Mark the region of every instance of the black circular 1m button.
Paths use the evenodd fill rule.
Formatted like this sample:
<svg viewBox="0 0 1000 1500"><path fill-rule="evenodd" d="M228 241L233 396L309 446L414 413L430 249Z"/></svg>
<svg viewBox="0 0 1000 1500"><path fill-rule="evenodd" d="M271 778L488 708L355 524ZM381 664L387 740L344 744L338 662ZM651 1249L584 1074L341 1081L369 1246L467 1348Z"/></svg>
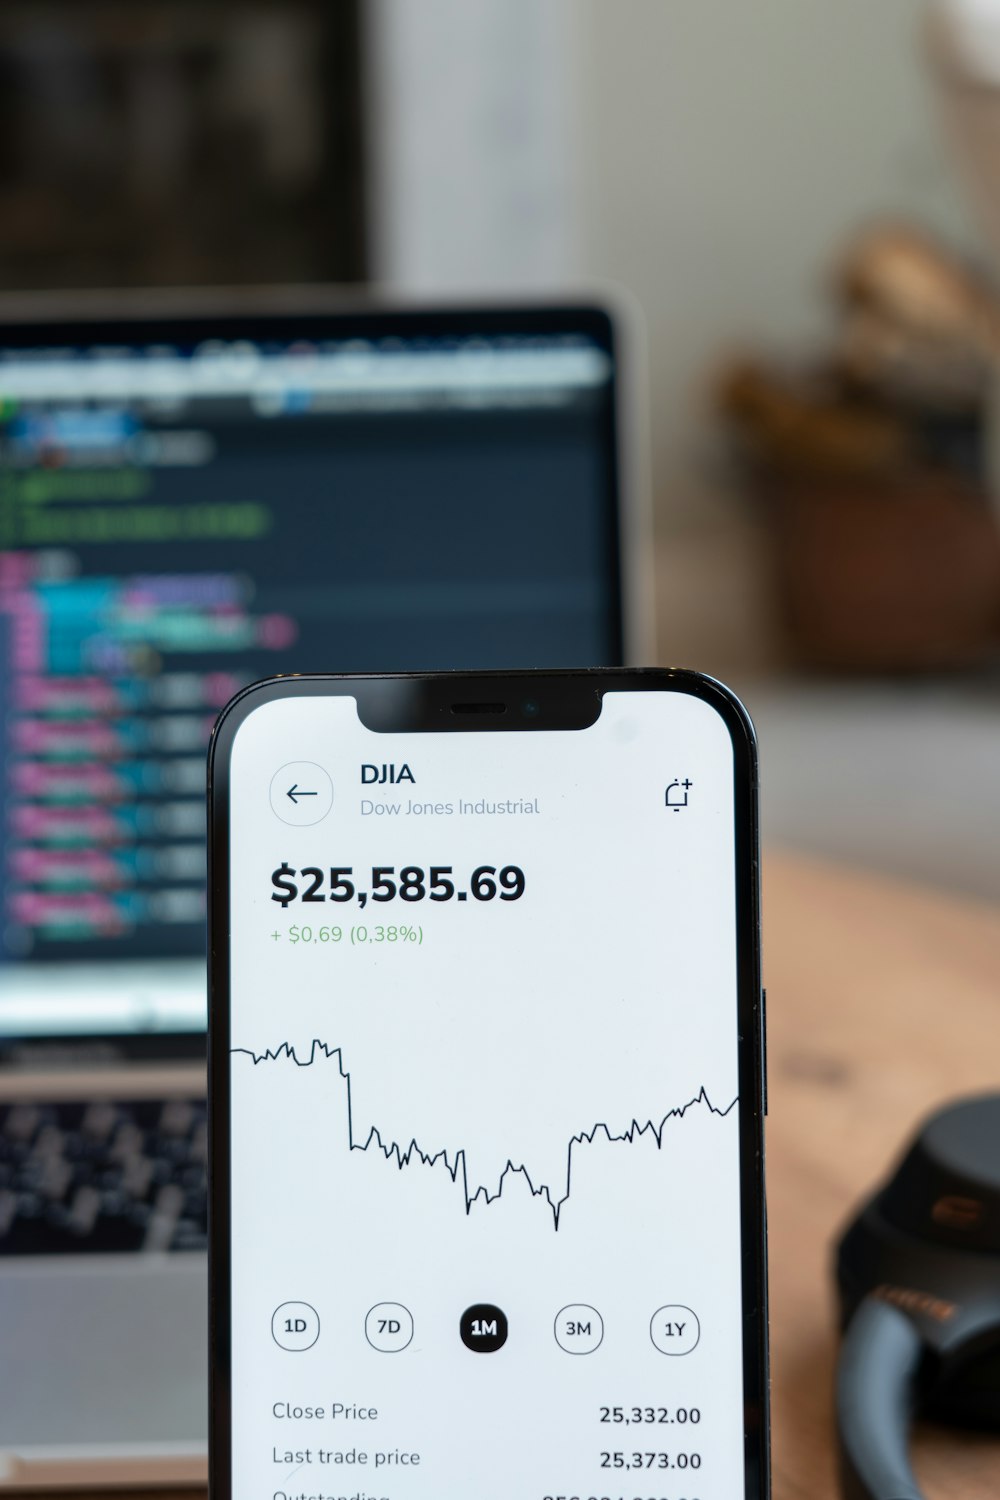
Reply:
<svg viewBox="0 0 1000 1500"><path fill-rule="evenodd" d="M466 1309L460 1320L460 1336L466 1347L476 1353L492 1353L502 1349L508 1338L508 1319L500 1308L491 1304L475 1304Z"/></svg>

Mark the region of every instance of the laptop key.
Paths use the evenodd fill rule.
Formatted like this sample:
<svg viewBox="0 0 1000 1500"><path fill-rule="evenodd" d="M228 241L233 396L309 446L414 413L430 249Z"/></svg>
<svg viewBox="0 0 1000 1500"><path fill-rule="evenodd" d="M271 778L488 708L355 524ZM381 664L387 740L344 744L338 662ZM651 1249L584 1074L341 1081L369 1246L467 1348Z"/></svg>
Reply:
<svg viewBox="0 0 1000 1500"><path fill-rule="evenodd" d="M8 1110L4 1128L5 1133L11 1141L29 1141L37 1131L41 1118L41 1113L35 1105L15 1105Z"/></svg>
<svg viewBox="0 0 1000 1500"><path fill-rule="evenodd" d="M114 1101L0 1105L0 1255L187 1251L204 1249L206 1241L205 1104L197 1100Z"/></svg>
<svg viewBox="0 0 1000 1500"><path fill-rule="evenodd" d="M107 1140L119 1118L119 1111L115 1105L106 1101L98 1101L87 1106L81 1124L81 1134L99 1142Z"/></svg>
<svg viewBox="0 0 1000 1500"><path fill-rule="evenodd" d="M0 1189L0 1236L4 1235L9 1229L15 1218L17 1209L17 1200L16 1195L8 1190Z"/></svg>

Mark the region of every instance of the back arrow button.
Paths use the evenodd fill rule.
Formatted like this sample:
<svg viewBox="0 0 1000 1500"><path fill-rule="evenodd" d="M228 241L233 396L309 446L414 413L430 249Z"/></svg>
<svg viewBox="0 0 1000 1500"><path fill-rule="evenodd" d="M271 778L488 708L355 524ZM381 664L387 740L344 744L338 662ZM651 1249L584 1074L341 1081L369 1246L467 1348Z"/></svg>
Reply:
<svg viewBox="0 0 1000 1500"><path fill-rule="evenodd" d="M301 760L286 763L275 771L269 783L269 801L274 814L286 825L302 827L318 824L330 812L334 799L334 787L328 772L315 762Z"/></svg>

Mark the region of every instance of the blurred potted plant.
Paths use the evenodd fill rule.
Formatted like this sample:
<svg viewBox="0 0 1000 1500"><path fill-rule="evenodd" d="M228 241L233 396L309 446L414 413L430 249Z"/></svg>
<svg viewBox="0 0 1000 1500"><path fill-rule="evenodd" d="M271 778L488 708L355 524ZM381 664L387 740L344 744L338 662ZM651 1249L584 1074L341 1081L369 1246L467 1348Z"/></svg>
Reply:
<svg viewBox="0 0 1000 1500"><path fill-rule="evenodd" d="M822 365L796 371L757 358L731 363L718 384L718 403L770 521L778 600L792 649L802 664L834 669L881 671L922 670L973 665L994 653L1000 640L1000 535L985 476L985 417L1000 349L1000 311L985 283L924 236L908 228L887 226L867 232L851 246L837 271L835 286L841 315L836 345Z"/></svg>

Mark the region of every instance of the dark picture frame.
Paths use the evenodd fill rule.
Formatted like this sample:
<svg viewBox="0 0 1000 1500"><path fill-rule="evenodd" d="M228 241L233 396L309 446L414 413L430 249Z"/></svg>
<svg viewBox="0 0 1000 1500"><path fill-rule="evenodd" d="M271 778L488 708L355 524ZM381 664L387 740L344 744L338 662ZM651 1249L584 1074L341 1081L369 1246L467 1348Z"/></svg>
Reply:
<svg viewBox="0 0 1000 1500"><path fill-rule="evenodd" d="M361 21L359 0L229 0L206 6L182 0L20 0L0 7L0 290L361 281L366 273L361 80Z"/></svg>

